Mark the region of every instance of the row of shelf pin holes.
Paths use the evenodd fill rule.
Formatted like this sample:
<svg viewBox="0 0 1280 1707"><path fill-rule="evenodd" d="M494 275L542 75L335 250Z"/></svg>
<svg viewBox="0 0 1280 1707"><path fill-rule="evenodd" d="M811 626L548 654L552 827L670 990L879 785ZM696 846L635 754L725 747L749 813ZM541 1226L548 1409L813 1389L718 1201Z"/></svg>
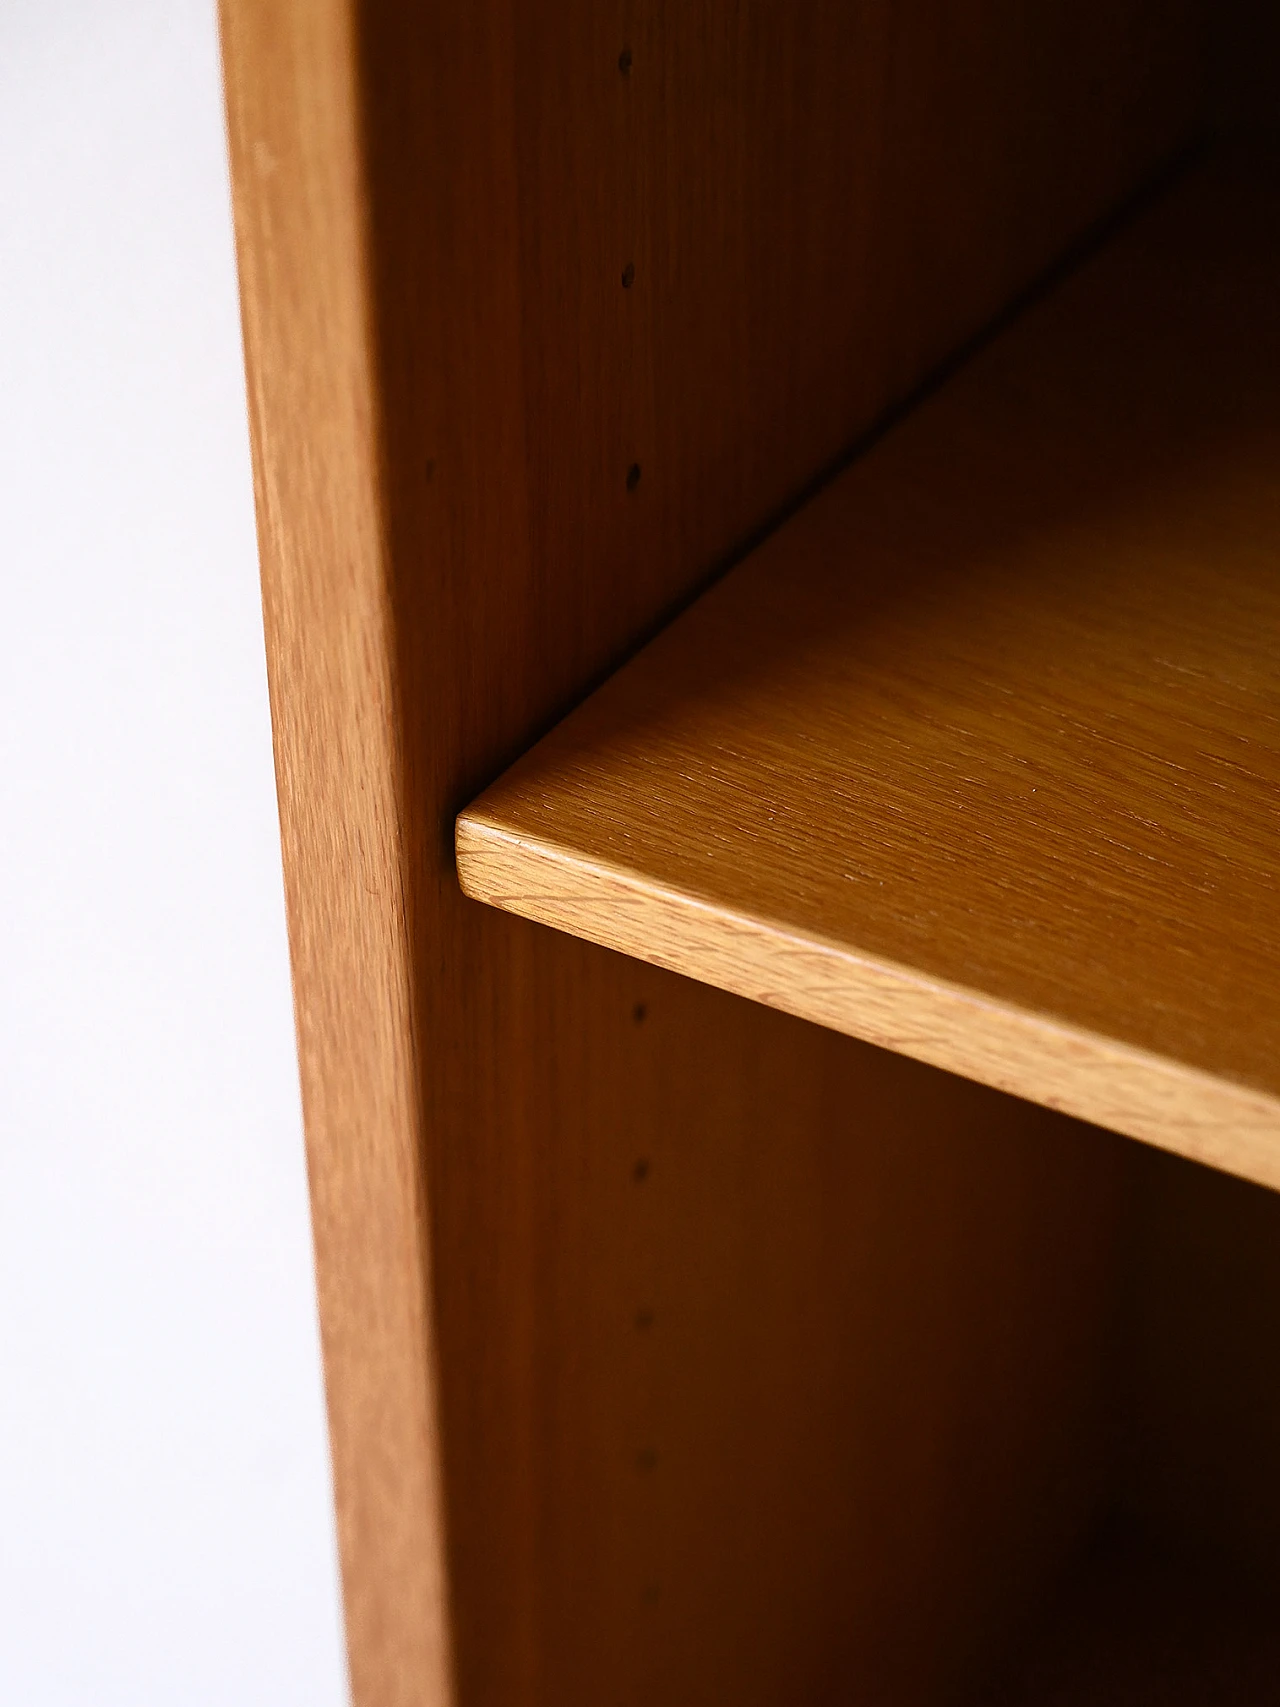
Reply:
<svg viewBox="0 0 1280 1707"><path fill-rule="evenodd" d="M626 490L632 494L638 487L641 477L641 468L639 462L634 462L629 466L626 476ZM630 47L624 47L618 57L618 69L622 76L626 77L630 75L633 62L633 56ZM624 267L621 276L623 290L630 290L634 284L636 271L634 263L629 261Z"/></svg>
<svg viewBox="0 0 1280 1707"><path fill-rule="evenodd" d="M658 1453L652 1446L645 1446L636 1451L636 1469L643 1475L651 1474L658 1467ZM634 1324L636 1331L645 1333L654 1326L654 1311L646 1306L642 1306L635 1311ZM632 1177L636 1186L641 1186L649 1179L650 1163L647 1157L639 1157L633 1166ZM651 1581L644 1584L641 1590L641 1604L650 1607L656 1605L660 1596L659 1584ZM627 493L634 493L640 484L641 465L633 461L628 468L625 482ZM624 77L629 77L634 61L630 47L624 46L618 57L618 71ZM628 261L622 269L621 284L624 290L629 291L635 283L636 269L633 261ZM635 1005L632 1017L637 1026L643 1024L647 1016L647 1007L642 1002Z"/></svg>
<svg viewBox="0 0 1280 1707"><path fill-rule="evenodd" d="M652 1446L637 1449L635 1460L637 1470L643 1475L650 1475L658 1466L658 1453ZM644 1185L650 1177L651 1165L647 1155L636 1158L632 1171L632 1180L637 1187ZM635 1311L634 1326L637 1332L646 1333L654 1326L654 1312L650 1307L642 1306ZM641 1601L643 1605L651 1607L657 1604L659 1597L659 1585L650 1581L641 1588ZM632 1011L632 1020L638 1026L643 1025L647 1017L647 1004L637 1001Z"/></svg>

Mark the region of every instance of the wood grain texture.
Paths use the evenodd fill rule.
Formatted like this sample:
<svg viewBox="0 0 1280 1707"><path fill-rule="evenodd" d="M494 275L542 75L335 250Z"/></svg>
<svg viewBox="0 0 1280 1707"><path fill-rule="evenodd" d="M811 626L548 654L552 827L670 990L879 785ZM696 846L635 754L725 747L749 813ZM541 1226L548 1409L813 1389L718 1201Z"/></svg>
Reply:
<svg viewBox="0 0 1280 1707"><path fill-rule="evenodd" d="M426 1303L427 1235L419 1160L421 1136L410 966L392 624L378 464L378 383L372 346L351 17L337 0L310 0L302 7L225 4L221 20L273 726L329 1418L352 1680L358 1703L443 1702L452 1698L432 1324Z"/></svg>
<svg viewBox="0 0 1280 1707"><path fill-rule="evenodd" d="M281 804L353 1688L358 1706L633 1707L887 1699L923 1707L971 1675L1092 1512L1102 1471L1097 1355L1113 1258L1114 1144L993 1094L462 899L451 857L455 811L1097 215L1130 191L1196 127L1198 91L1190 6L902 0L406 5L400 0L222 0L228 100Z"/></svg>
<svg viewBox="0 0 1280 1707"><path fill-rule="evenodd" d="M1192 178L955 378L604 687L458 819L459 872L469 894L1270 1184L1280 1185L1280 1028L1274 996L1280 949L1280 325L1280 179L1235 157Z"/></svg>

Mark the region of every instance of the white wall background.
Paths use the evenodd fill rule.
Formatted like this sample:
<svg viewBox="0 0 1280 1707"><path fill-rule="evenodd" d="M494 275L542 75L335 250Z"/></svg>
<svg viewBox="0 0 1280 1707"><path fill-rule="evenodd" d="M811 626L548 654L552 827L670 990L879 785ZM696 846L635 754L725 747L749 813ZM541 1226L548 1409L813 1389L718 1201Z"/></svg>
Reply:
<svg viewBox="0 0 1280 1707"><path fill-rule="evenodd" d="M284 929L213 0L0 0L0 1702L23 1707L334 1705L346 1697Z"/></svg>

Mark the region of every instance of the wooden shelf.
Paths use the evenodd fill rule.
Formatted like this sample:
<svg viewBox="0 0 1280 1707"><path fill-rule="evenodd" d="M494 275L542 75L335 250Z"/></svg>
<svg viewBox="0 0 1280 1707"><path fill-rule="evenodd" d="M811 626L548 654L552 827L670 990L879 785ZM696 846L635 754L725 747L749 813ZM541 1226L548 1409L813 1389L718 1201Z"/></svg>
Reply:
<svg viewBox="0 0 1280 1707"><path fill-rule="evenodd" d="M1257 1180L1280 1187L1280 192L1271 162L1232 156L1201 167L977 357L592 696L458 818L458 869L468 895Z"/></svg>

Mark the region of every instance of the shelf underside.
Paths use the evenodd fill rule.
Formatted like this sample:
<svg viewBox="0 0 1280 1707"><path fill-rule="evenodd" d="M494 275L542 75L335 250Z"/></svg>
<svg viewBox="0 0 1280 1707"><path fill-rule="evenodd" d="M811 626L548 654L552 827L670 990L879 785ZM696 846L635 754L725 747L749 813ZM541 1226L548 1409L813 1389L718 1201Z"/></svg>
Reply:
<svg viewBox="0 0 1280 1707"><path fill-rule="evenodd" d="M1265 1182L1280 1186L1280 183L1270 160L1234 156L1199 168L965 367L627 665L460 816L457 839L460 879L470 896Z"/></svg>

